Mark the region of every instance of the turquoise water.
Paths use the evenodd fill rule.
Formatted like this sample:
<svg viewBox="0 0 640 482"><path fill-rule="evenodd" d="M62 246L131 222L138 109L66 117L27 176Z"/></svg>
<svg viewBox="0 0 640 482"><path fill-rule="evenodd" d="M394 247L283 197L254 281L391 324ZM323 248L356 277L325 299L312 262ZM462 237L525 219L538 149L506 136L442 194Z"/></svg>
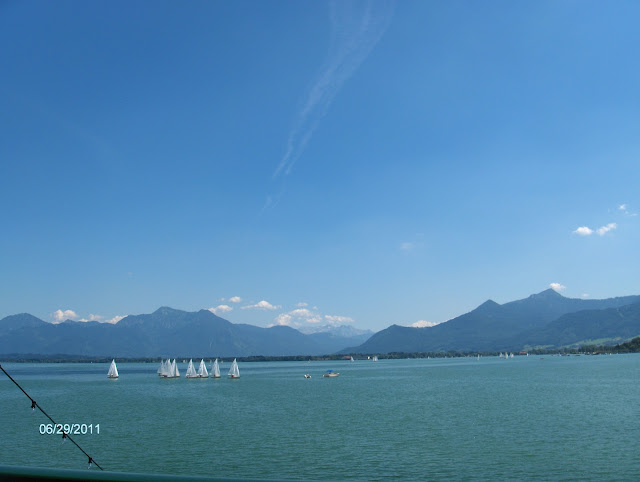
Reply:
<svg viewBox="0 0 640 482"><path fill-rule="evenodd" d="M392 360L344 362L277 362L240 364L241 379L159 379L154 364L119 364L120 380L107 380L108 364L3 364L3 366L58 423L99 424L100 432L73 437L105 470L274 479L457 479L630 480L640 478L640 355L608 356L533 357L465 359ZM82 469L88 464L79 450L59 436L39 434L39 425L49 421L39 412L32 414L27 397L0 372L1 447L0 464ZM338 378L321 378L327 368L341 372ZM230 365L222 365L223 376ZM183 375L187 365L179 364Z"/></svg>

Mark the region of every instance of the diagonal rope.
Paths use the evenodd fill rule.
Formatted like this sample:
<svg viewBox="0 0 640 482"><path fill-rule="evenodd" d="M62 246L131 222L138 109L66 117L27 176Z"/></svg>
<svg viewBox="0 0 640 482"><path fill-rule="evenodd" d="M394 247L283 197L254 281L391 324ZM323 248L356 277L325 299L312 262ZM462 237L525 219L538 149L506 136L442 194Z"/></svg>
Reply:
<svg viewBox="0 0 640 482"><path fill-rule="evenodd" d="M37 403L11 376L0 364L0 369L31 401L31 406L32 410L38 409L56 426L62 427L61 425L56 423ZM91 464L95 464L100 470L104 470L81 446L77 443L72 438L68 433L62 430L63 434L63 440L66 439L70 440L88 459L89 467L91 467Z"/></svg>

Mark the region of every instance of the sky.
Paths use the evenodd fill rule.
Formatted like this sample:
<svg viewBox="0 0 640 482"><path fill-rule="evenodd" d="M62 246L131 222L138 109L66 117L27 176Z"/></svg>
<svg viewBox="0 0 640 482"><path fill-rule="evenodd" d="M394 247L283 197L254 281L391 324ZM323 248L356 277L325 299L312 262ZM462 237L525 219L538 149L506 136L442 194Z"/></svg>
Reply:
<svg viewBox="0 0 640 482"><path fill-rule="evenodd" d="M552 287L566 297L595 299L640 294L640 61L639 3L635 2L559 1L377 1L97 2L0 1L0 318L25 311L51 323L66 319L114 322L129 314L151 313L163 305L190 311L209 309L231 322L268 326L283 323L300 329L340 324L378 331L392 324L429 326L468 312L489 299L503 304Z"/></svg>

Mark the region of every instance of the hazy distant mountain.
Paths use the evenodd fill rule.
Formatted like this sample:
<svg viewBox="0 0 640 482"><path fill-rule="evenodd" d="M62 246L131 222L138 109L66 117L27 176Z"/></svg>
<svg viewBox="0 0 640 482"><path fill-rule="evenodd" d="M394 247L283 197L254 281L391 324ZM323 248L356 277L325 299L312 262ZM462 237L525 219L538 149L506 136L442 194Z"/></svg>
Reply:
<svg viewBox="0 0 640 482"><path fill-rule="evenodd" d="M559 337L559 330L552 330L550 324L564 315L591 309L592 328L587 336L587 325L582 326L572 318L577 339L572 339L571 343L584 339L612 338L612 332L619 332L618 337L623 337L635 330L633 318L621 318L616 329L609 326L611 318L610 313L602 310L614 309L640 302L640 296L631 296L598 300L589 300L565 298L553 290L549 289L524 299L500 305L490 299L470 312L433 327L423 328L413 328L394 325L375 334L360 346L344 349L343 353L433 352L454 350L461 351L491 351L519 349L537 340L548 346L562 346L569 336ZM628 337L640 334L640 330ZM595 328L600 325L600 331ZM600 333L604 336L596 336Z"/></svg>
<svg viewBox="0 0 640 482"><path fill-rule="evenodd" d="M281 326L263 328L245 324L233 324L206 310L188 312L163 307L150 314L127 316L115 324L67 321L56 325L47 323L27 314L9 316L0 321L0 354L61 354L95 356L144 357L166 356L195 357L222 357L260 355L271 356L296 355L320 355L335 352L349 345L362 343L362 336L343 336L324 334L306 335L289 327Z"/></svg>
<svg viewBox="0 0 640 482"><path fill-rule="evenodd" d="M370 330L366 330L358 329L352 326L346 325L330 325L311 325L297 329L302 333L306 334L327 333L339 337L357 337L359 336L367 338L374 334L374 332Z"/></svg>

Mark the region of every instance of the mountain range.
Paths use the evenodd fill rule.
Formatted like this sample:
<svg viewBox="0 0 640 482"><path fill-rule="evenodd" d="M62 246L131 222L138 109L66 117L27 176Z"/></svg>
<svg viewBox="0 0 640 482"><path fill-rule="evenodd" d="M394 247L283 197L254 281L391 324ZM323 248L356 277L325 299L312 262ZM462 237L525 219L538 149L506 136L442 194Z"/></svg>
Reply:
<svg viewBox="0 0 640 482"><path fill-rule="evenodd" d="M55 354L120 357L149 357L168 356L192 357L271 356L318 355L333 353L350 344L360 344L372 335L370 331L350 334L346 336L329 331L310 334L305 334L286 326L263 328L246 324L233 324L207 310L189 312L163 307L150 314L130 315L114 324L91 322L79 322L68 320L58 324L47 323L29 314L12 315L0 320L0 354L28 354L51 355Z"/></svg>
<svg viewBox="0 0 640 482"><path fill-rule="evenodd" d="M393 325L375 334L361 345L341 350L345 353L437 352L456 351L482 351L527 350L533 348L556 348L581 345L594 342L611 343L628 340L640 334L640 296L630 296L596 300L565 298L551 288L523 299L501 305L489 299L472 311L432 327L416 328Z"/></svg>
<svg viewBox="0 0 640 482"><path fill-rule="evenodd" d="M640 295L594 300L567 298L549 289L524 299L501 304L489 300L467 313L432 327L418 328L393 325L377 333L346 327L317 327L311 332L304 333L287 326L264 328L246 324L234 324L206 310L189 312L163 307L150 314L129 315L115 324L68 321L58 324L47 323L27 313L8 316L0 320L0 356L17 354L105 356L114 357L205 357L321 355L339 353L383 354L396 352L499 351L514 351L544 348L574 347L594 343L602 344L623 342L640 335Z"/></svg>

